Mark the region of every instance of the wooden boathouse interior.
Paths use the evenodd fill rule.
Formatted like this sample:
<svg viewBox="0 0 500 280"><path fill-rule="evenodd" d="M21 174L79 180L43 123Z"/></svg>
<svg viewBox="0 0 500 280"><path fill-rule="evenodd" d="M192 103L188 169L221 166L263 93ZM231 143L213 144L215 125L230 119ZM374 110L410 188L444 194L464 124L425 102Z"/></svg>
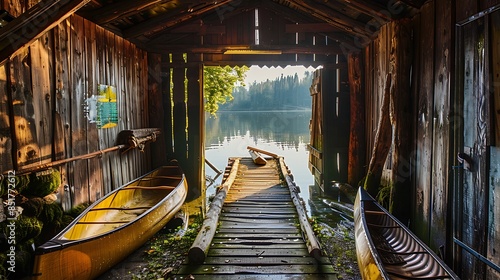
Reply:
<svg viewBox="0 0 500 280"><path fill-rule="evenodd" d="M313 107L311 119L310 170L325 193L334 192L333 184L344 181L356 187L362 181L384 186L386 207L444 259L462 279L496 279L500 277L500 73L500 1L406 0L223 0L219 1L133 0L32 0L26 1L0 0L0 172L5 175L10 169L19 173L59 161L98 152L98 156L55 166L61 177L58 199L65 209L86 202L94 201L119 186L173 159L177 159L186 172L191 200L204 192L204 147L203 66L247 65L272 66L302 65L318 67L310 91ZM134 149L124 152L99 152L116 146L120 131L158 127L162 132L141 151ZM91 114L100 85L114 92L116 121L110 128L99 125Z"/></svg>

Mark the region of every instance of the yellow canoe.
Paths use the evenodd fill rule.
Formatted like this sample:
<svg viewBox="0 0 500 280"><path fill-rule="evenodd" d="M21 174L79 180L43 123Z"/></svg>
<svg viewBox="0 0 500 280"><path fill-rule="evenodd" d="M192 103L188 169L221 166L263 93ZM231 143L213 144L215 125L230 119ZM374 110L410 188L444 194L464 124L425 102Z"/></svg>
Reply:
<svg viewBox="0 0 500 280"><path fill-rule="evenodd" d="M142 245L164 226L178 211L184 202L187 195L187 185L183 172L175 162L173 165L161 167L117 189L94 203L79 216L67 227L53 238L36 249L33 279L92 279L98 276L122 260Z"/></svg>
<svg viewBox="0 0 500 280"><path fill-rule="evenodd" d="M354 205L355 237L358 265L363 279L438 279L460 279L425 243L424 243L405 226L372 198L363 188L359 188Z"/></svg>

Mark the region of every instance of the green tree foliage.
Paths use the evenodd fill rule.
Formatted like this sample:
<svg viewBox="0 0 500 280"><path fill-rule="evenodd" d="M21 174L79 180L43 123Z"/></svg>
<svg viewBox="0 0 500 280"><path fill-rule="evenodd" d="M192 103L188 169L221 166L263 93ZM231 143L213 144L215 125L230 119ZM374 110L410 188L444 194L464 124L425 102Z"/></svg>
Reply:
<svg viewBox="0 0 500 280"><path fill-rule="evenodd" d="M235 96L234 100L223 105L220 109L223 110L253 111L258 110L276 110L311 109L311 99L309 89L312 83L313 72L305 72L305 76L301 80L296 73L294 76L282 76L272 81L270 79L260 83L254 83L250 85L248 89L243 86L235 88L233 94Z"/></svg>
<svg viewBox="0 0 500 280"><path fill-rule="evenodd" d="M210 67L204 67L204 88L205 110L214 116L219 107L219 104L223 104L233 99L233 88L239 83L244 86L245 73L250 69L246 66L232 68L228 66L223 67L219 66L214 66Z"/></svg>

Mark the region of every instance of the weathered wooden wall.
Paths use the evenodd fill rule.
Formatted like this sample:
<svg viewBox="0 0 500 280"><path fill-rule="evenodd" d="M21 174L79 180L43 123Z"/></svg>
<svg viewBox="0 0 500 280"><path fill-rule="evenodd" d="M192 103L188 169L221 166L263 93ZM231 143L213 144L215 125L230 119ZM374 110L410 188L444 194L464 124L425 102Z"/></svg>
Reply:
<svg viewBox="0 0 500 280"><path fill-rule="evenodd" d="M460 2L449 0L445 1L427 1L412 19L411 34L414 43L411 73L411 84L409 88L410 114L407 135L412 139L409 151L394 157L395 148L394 144L385 164L386 184L394 184L397 179L410 179L413 196L406 203L411 209L410 226L415 233L451 264L463 279L497 279L500 273L486 264L489 260L494 267L500 264L498 249L500 243L498 225L500 221L497 216L499 191L497 124L499 117L491 113L498 99L497 81L498 59L498 22L495 18L500 12L492 12L491 8L498 5L500 1L466 1ZM366 90L366 126L367 150L371 151L375 139L376 125L381 116L379 110L383 93L385 74L391 71L393 46L392 42L397 30L391 22L382 27L377 38L364 49L365 62L364 83ZM471 171L465 170L456 159L460 151L472 157L473 167ZM481 254L487 261L481 261L475 254ZM456 39L460 50L455 50ZM456 29L462 37L456 37ZM464 25L463 20L472 22ZM474 250L474 255L466 250ZM487 9L486 13L477 14Z"/></svg>
<svg viewBox="0 0 500 280"><path fill-rule="evenodd" d="M456 12L458 25L457 32L457 89L455 103L456 114L461 117L454 132L457 139L455 146L456 151L464 154L471 159L471 167L467 170L461 168L457 170L458 174L455 185L456 198L453 202L456 212L453 236L459 246L456 261L463 279L498 279L500 275L500 257L497 252L500 246L498 225L500 221L497 209L498 199L500 195L500 178L498 172L499 153L496 138L497 131L495 124L498 120L498 112L494 111L495 101L498 97L498 66L500 59L498 55L500 16L499 1L464 1L464 8L458 6ZM471 17L471 13L476 16Z"/></svg>
<svg viewBox="0 0 500 280"><path fill-rule="evenodd" d="M121 38L78 16L74 15L69 18L48 32L21 53L0 66L0 97L1 101L0 142L0 169L2 173L11 169L21 169L57 160L81 155L115 146L118 133L122 130L149 127L150 115L148 111L148 62L147 53ZM123 154L116 152L105 154L98 158L77 161L57 167L61 171L62 183L59 193L60 199L65 208L85 202L94 201L111 190L151 169L150 146L143 153L135 150ZM85 109L86 99L97 94L97 84L114 85L117 91L118 126L98 129L96 124L87 120ZM27 8L12 1L2 1L2 7L15 16Z"/></svg>

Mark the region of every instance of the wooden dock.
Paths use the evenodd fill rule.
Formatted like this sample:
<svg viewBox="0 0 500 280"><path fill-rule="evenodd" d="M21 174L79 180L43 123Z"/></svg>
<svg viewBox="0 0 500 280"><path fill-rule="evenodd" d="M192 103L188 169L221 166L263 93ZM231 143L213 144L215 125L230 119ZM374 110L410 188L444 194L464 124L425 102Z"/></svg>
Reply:
<svg viewBox="0 0 500 280"><path fill-rule="evenodd" d="M251 158L231 159L225 173L223 186L229 188L222 201L219 213L214 223L216 228L210 228L209 223L205 224L190 252L190 259L183 264L174 279L337 279L335 271L327 257L321 256L321 252L317 247L315 237L308 237L307 230L302 224L306 219L304 209L297 209L296 203L300 203L293 192L298 190L288 174L281 174L287 168L280 168L284 163L282 158L268 159L266 165L255 165ZM195 257L191 256L192 251L203 255ZM215 199L209 212L217 207ZM233 165L237 160L237 170ZM236 175L228 179L235 171ZM230 179L232 184L225 184ZM208 232L213 231L213 238ZM214 218L209 216L207 212L207 219ZM201 245L197 248L197 240ZM204 243L208 248L202 248Z"/></svg>

